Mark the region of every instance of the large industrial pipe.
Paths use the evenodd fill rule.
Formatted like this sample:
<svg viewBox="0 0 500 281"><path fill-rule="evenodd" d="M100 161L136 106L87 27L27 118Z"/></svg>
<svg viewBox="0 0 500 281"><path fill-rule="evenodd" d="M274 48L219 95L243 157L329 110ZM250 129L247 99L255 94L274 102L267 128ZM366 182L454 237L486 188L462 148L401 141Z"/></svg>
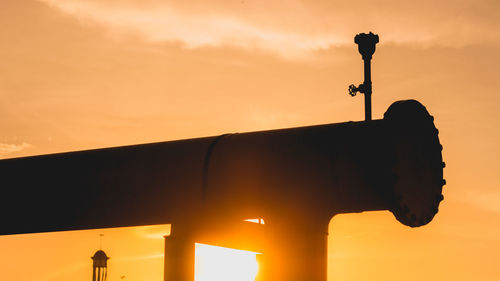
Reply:
<svg viewBox="0 0 500 281"><path fill-rule="evenodd" d="M443 169L441 147L432 117L421 104L413 100L394 102L381 120L365 121L226 135L204 138L1 160L0 165L1 192L0 201L0 235L11 234L172 223L172 237L194 241L211 241L216 244L235 243L256 250L260 247L271 265L262 280L271 280L277 276L284 280L326 280L326 234L328 223L334 214L378 210L390 210L401 223L412 227L424 225L432 220L442 199ZM238 226L245 218L264 218L266 225L253 227L261 234L242 242L233 236L245 235ZM228 238L217 240L217 236Z"/></svg>

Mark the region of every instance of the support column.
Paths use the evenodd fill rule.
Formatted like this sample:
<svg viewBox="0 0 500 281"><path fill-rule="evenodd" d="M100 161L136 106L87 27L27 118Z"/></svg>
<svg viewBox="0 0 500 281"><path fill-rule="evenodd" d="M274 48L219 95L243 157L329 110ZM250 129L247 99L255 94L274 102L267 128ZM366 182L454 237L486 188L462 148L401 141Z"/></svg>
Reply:
<svg viewBox="0 0 500 281"><path fill-rule="evenodd" d="M309 229L301 231L297 228L293 228L285 231L281 231L272 237L275 242L262 254L257 257L259 265L259 272L255 281L273 281L277 280L298 281L327 281L327 225L325 228Z"/></svg>
<svg viewBox="0 0 500 281"><path fill-rule="evenodd" d="M188 238L172 236L165 236L164 275L164 281L194 281L195 271L195 243L192 239Z"/></svg>

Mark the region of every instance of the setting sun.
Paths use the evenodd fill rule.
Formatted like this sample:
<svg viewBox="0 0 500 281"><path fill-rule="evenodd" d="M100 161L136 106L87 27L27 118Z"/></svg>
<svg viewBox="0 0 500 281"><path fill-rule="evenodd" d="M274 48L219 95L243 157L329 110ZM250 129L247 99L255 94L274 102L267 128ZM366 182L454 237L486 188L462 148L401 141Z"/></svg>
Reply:
<svg viewBox="0 0 500 281"><path fill-rule="evenodd" d="M195 263L195 280L198 281L254 281L258 270L258 265L256 259L257 253L252 252L202 244L196 244Z"/></svg>

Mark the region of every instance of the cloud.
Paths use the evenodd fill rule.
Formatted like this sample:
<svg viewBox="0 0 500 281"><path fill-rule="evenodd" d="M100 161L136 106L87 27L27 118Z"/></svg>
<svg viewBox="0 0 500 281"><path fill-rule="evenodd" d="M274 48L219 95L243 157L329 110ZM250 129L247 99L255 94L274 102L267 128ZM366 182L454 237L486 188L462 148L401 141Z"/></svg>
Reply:
<svg viewBox="0 0 500 281"><path fill-rule="evenodd" d="M467 198L466 202L471 203L471 202L476 206L480 208L494 212L500 214L500 205L497 203L500 202L500 190L496 189L489 189L491 190L484 191L480 193L478 192L470 192L469 196L465 197Z"/></svg>
<svg viewBox="0 0 500 281"><path fill-rule="evenodd" d="M56 270L50 272L36 279L36 281L42 281L59 280L62 278L60 277L68 276L72 276L70 275L81 273L82 270L88 267L88 262L77 262L65 266Z"/></svg>
<svg viewBox="0 0 500 281"><path fill-rule="evenodd" d="M344 43L336 34L311 34L307 35L291 30L287 30L278 26L272 27L266 27L231 14L225 14L220 11L212 11L205 13L182 11L168 5L150 6L146 8L140 8L114 4L107 5L99 2L89 1L65 1L43 0L48 4L76 17L82 22L91 22L103 25L115 34L134 34L149 42L164 42L179 43L189 49L204 47L215 47L226 46L254 50L267 51L285 56L296 56L314 50L325 49L333 45Z"/></svg>
<svg viewBox="0 0 500 281"><path fill-rule="evenodd" d="M167 225L158 225L144 226L139 228L135 228L136 233L141 237L147 238L150 239L159 239L163 240L165 235L170 235L171 229L171 225L169 224Z"/></svg>
<svg viewBox="0 0 500 281"><path fill-rule="evenodd" d="M0 157L4 156L4 155L13 153L21 151L32 146L32 145L25 142L20 143L22 144L14 144L0 143Z"/></svg>
<svg viewBox="0 0 500 281"><path fill-rule="evenodd" d="M416 44L425 46L434 45L453 47L481 43L500 42L500 34L491 31L497 24L492 8L484 0L476 1L463 1L451 4L445 1L424 1L418 5L408 2L390 0L382 5L373 1L350 1L346 3L327 1L315 1L311 3L296 1L270 1L265 4L241 1L191 1L187 4L182 1L161 1L147 0L143 1L53 0L38 0L77 18L83 23L96 23L103 26L115 34L134 34L149 42L169 42L180 43L186 48L215 47L225 46L269 52L288 57L294 57L344 44L352 44L352 38L354 34L371 30L380 33L382 42Z"/></svg>
<svg viewBox="0 0 500 281"><path fill-rule="evenodd" d="M115 261L122 262L136 261L153 259L157 259L165 257L163 252L157 252L159 253L154 253L146 255L135 256L131 256L121 257L114 258Z"/></svg>
<svg viewBox="0 0 500 281"><path fill-rule="evenodd" d="M282 127L286 125L284 124L296 123L301 120L298 114L279 110L274 108L272 109L267 109L260 107L250 105L246 114L250 120L251 123L260 128L264 127Z"/></svg>

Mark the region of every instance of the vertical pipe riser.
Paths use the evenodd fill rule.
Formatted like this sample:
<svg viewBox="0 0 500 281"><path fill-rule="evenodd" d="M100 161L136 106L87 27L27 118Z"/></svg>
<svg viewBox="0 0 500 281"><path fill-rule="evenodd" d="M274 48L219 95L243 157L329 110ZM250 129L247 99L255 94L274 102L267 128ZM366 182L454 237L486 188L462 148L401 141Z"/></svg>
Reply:
<svg viewBox="0 0 500 281"><path fill-rule="evenodd" d="M365 81L364 82L365 92L364 97L365 95L365 121L371 121L372 119L372 105L371 98L372 92L371 71L371 59L365 59L364 62L364 70L365 78L364 76Z"/></svg>

